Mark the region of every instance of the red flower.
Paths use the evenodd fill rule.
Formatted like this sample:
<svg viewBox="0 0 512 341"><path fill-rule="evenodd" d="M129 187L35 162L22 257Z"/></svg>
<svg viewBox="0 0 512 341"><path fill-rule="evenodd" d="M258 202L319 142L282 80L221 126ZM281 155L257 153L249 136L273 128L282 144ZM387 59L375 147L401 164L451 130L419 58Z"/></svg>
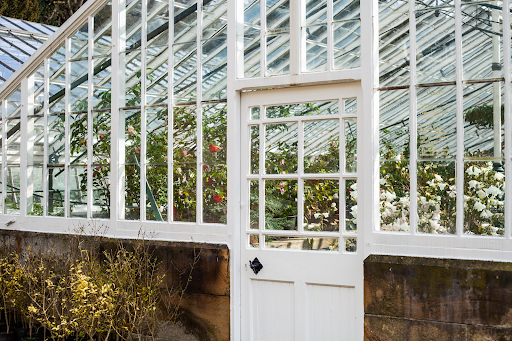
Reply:
<svg viewBox="0 0 512 341"><path fill-rule="evenodd" d="M223 199L220 195L216 193L213 197L214 204L215 203L219 203L224 200Z"/></svg>
<svg viewBox="0 0 512 341"><path fill-rule="evenodd" d="M173 205L173 209L174 217L176 220L176 216L178 215L178 210L175 205L174 207Z"/></svg>
<svg viewBox="0 0 512 341"><path fill-rule="evenodd" d="M209 176L206 182L206 185L212 185L213 183L213 179L210 177Z"/></svg>
<svg viewBox="0 0 512 341"><path fill-rule="evenodd" d="M210 152L217 152L219 151L219 147L215 146L212 144L210 144L209 147Z"/></svg>
<svg viewBox="0 0 512 341"><path fill-rule="evenodd" d="M204 171L209 167L207 165L203 165L202 170Z"/></svg>

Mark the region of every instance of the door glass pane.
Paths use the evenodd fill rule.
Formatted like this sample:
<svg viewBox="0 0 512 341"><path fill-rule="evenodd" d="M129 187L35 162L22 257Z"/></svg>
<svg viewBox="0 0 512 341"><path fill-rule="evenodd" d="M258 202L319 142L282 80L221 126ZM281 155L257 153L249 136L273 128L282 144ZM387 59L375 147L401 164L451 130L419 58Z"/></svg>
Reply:
<svg viewBox="0 0 512 341"><path fill-rule="evenodd" d="M259 229L259 181L255 181L249 181L249 192L250 190L249 196L250 200L249 221L249 229Z"/></svg>
<svg viewBox="0 0 512 341"><path fill-rule="evenodd" d="M279 124L271 124L265 125L265 166L267 174L288 174L297 172L297 163L298 127L298 123L283 123Z"/></svg>
<svg viewBox="0 0 512 341"><path fill-rule="evenodd" d="M339 211L339 180L318 180L304 180L304 231L320 231L324 232L329 231L339 231L340 220Z"/></svg>
<svg viewBox="0 0 512 341"><path fill-rule="evenodd" d="M257 126L250 126L250 133L251 143L250 150L251 148L250 167L250 173L253 174L258 174L259 172L259 167L260 159L259 161L260 151L260 141L259 137L260 127L259 125Z"/></svg>
<svg viewBox="0 0 512 341"><path fill-rule="evenodd" d="M358 193L357 180L353 179L346 179L345 182L345 194L344 198L345 212L345 232L357 232L357 228L358 198Z"/></svg>
<svg viewBox="0 0 512 341"><path fill-rule="evenodd" d="M351 173L355 173L357 170L357 126L356 119L344 119L343 122L344 122L345 152L345 171Z"/></svg>
<svg viewBox="0 0 512 341"><path fill-rule="evenodd" d="M339 143L340 139L339 120L327 120L323 121L312 121L304 123L304 173L335 173L339 172Z"/></svg>
<svg viewBox="0 0 512 341"><path fill-rule="evenodd" d="M298 104L286 104L275 106L269 106L265 107L265 117L268 118L295 117L305 116L324 115L334 115L338 114L338 101L329 101L327 102L297 103Z"/></svg>
<svg viewBox="0 0 512 341"><path fill-rule="evenodd" d="M279 236L275 236L265 235L265 249L291 249L296 250L319 251L338 251L339 247L338 239L334 238L316 237L295 237Z"/></svg>
<svg viewBox="0 0 512 341"><path fill-rule="evenodd" d="M297 230L297 180L265 180L265 229L270 230Z"/></svg>

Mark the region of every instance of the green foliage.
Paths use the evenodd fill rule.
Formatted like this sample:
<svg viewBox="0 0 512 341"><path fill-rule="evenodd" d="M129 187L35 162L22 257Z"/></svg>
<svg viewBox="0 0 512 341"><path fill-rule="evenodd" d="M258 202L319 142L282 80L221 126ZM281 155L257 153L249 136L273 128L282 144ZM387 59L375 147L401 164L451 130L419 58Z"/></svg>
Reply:
<svg viewBox="0 0 512 341"><path fill-rule="evenodd" d="M0 15L18 19L21 19L29 21L38 21L40 14L40 9L39 4L37 0L0 0Z"/></svg>
<svg viewBox="0 0 512 341"><path fill-rule="evenodd" d="M480 129L486 128L491 130L494 126L494 120L493 105L482 104L484 105L475 106L464 111L464 119L471 124L476 125ZM504 119L504 104L501 107L501 121L503 125Z"/></svg>

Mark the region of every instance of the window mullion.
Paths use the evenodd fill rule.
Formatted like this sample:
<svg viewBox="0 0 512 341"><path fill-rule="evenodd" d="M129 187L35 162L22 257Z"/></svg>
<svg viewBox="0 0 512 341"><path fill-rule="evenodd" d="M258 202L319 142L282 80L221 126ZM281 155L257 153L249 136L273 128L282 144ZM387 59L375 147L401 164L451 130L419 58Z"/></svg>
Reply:
<svg viewBox="0 0 512 341"><path fill-rule="evenodd" d="M64 199L64 216L66 219L69 215L69 210L68 210L70 201L69 198L69 176L70 156L70 127L69 123L70 119L69 117L70 109L70 70L71 72L70 63L70 49L71 45L68 37L65 42L65 153L64 176Z"/></svg>
<svg viewBox="0 0 512 341"><path fill-rule="evenodd" d="M90 16L88 22L88 92L87 133L87 163L86 161L88 171L87 174L87 218L90 219L92 215L92 200L93 192L92 187L93 169L92 165L93 143L93 119L92 115L93 101L93 78L94 76L93 67L94 69L92 55L93 57L94 31L94 17Z"/></svg>
<svg viewBox="0 0 512 341"><path fill-rule="evenodd" d="M169 52L168 61L168 89L167 93L168 97L168 123L167 130L168 137L167 160L168 170L167 168L168 180L168 216L168 221L174 221L174 165L173 151L174 143L174 87L173 77L174 73L174 25L171 19L174 15L170 15L169 20L169 32L168 36L169 38L168 42L169 46L168 50ZM169 14L173 13L174 5L174 0L169 0Z"/></svg>
<svg viewBox="0 0 512 341"><path fill-rule="evenodd" d="M455 29L456 59L456 107L457 129L457 144L456 167L456 187L457 191L456 208L456 233L458 237L462 236L463 232L464 206L464 129L463 106L463 90L462 83L463 71L462 48L462 28L460 24L462 22L461 5L461 0L455 0L455 20L456 24Z"/></svg>
<svg viewBox="0 0 512 341"><path fill-rule="evenodd" d="M266 0L260 0L260 77L266 77L266 35L267 26L266 21Z"/></svg>
<svg viewBox="0 0 512 341"><path fill-rule="evenodd" d="M334 52L333 45L334 47L333 26L333 1L335 0L327 0L327 69L328 71L332 71L334 66Z"/></svg>
<svg viewBox="0 0 512 341"><path fill-rule="evenodd" d="M111 111L111 128L110 169L110 220L115 221L120 217L119 213L122 206L124 213L124 193L121 193L119 185L121 177L119 176L120 172L119 151L120 142L119 138L124 132L124 124L122 130L119 123L120 109L119 111L121 90L119 61L120 57L120 31L121 23L120 8L124 8L126 2L122 1L112 1L112 49L111 78L112 82Z"/></svg>
<svg viewBox="0 0 512 341"><path fill-rule="evenodd" d="M203 160L203 145L202 122L202 74L203 76L202 67L202 20L202 1L198 1L197 6L197 30L196 35L197 47L197 75L196 90L197 94L196 99L196 147L197 145L196 161L196 222L200 224L203 220L203 181L202 169L201 165Z"/></svg>
<svg viewBox="0 0 512 341"><path fill-rule="evenodd" d="M409 89L410 99L409 111L410 123L410 161L409 165L410 181L410 211L409 215L410 223L410 233L414 235L417 230L417 152L416 148L417 144L417 109L416 86L416 38L415 5L415 1L409 0L409 19L410 41L410 85Z"/></svg>
<svg viewBox="0 0 512 341"><path fill-rule="evenodd" d="M505 80L504 89L505 137L505 180L510 182L510 178L512 175L511 147L512 127L510 119L511 115L511 44L510 27L510 16L506 14L510 13L510 1L503 1L503 28L504 76ZM508 240L511 238L512 208L511 201L512 193L512 188L510 185L505 187L505 220L504 224L505 228L505 236Z"/></svg>
<svg viewBox="0 0 512 341"><path fill-rule="evenodd" d="M146 220L146 182L147 184L146 175L146 155L147 151L146 146L147 133L146 108L146 58L147 36L147 0L142 0L141 31L141 82L140 101L141 105L140 107L141 131L140 160L139 164L140 172L140 220L142 221Z"/></svg>
<svg viewBox="0 0 512 341"><path fill-rule="evenodd" d="M19 211L20 216L26 216L27 210L27 193L28 195L27 186L27 152L28 148L27 142L28 114L28 110L30 103L30 98L33 98L33 76L22 78L21 86L20 131L20 160L19 158L20 175L19 194L20 192ZM32 89L30 89L30 84L32 80Z"/></svg>
<svg viewBox="0 0 512 341"><path fill-rule="evenodd" d="M43 216L47 215L48 186L48 126L48 118L49 96L49 61L46 57L44 60L44 82L43 86L44 90L43 109L43 117L44 122L43 137L44 141L43 148L43 180L42 184L43 186L42 190L43 190L42 196Z"/></svg>
<svg viewBox="0 0 512 341"><path fill-rule="evenodd" d="M301 10L302 4L305 1L303 0L298 1L289 1L290 11L290 75L298 75L302 71L300 67L301 65L301 50L304 48L301 45L301 33L302 21Z"/></svg>

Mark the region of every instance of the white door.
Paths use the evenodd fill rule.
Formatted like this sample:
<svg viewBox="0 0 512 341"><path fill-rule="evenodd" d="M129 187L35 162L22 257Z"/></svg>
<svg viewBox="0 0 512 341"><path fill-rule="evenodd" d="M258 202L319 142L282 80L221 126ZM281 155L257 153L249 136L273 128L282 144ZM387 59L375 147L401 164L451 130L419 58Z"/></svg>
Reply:
<svg viewBox="0 0 512 341"><path fill-rule="evenodd" d="M242 151L242 222L241 335L242 341L335 340L363 340L363 262L362 247L363 227L357 225L357 146L362 134L357 134L361 123L358 119L361 115L361 89L358 83L245 92L241 97ZM262 266L258 273L258 260Z"/></svg>

